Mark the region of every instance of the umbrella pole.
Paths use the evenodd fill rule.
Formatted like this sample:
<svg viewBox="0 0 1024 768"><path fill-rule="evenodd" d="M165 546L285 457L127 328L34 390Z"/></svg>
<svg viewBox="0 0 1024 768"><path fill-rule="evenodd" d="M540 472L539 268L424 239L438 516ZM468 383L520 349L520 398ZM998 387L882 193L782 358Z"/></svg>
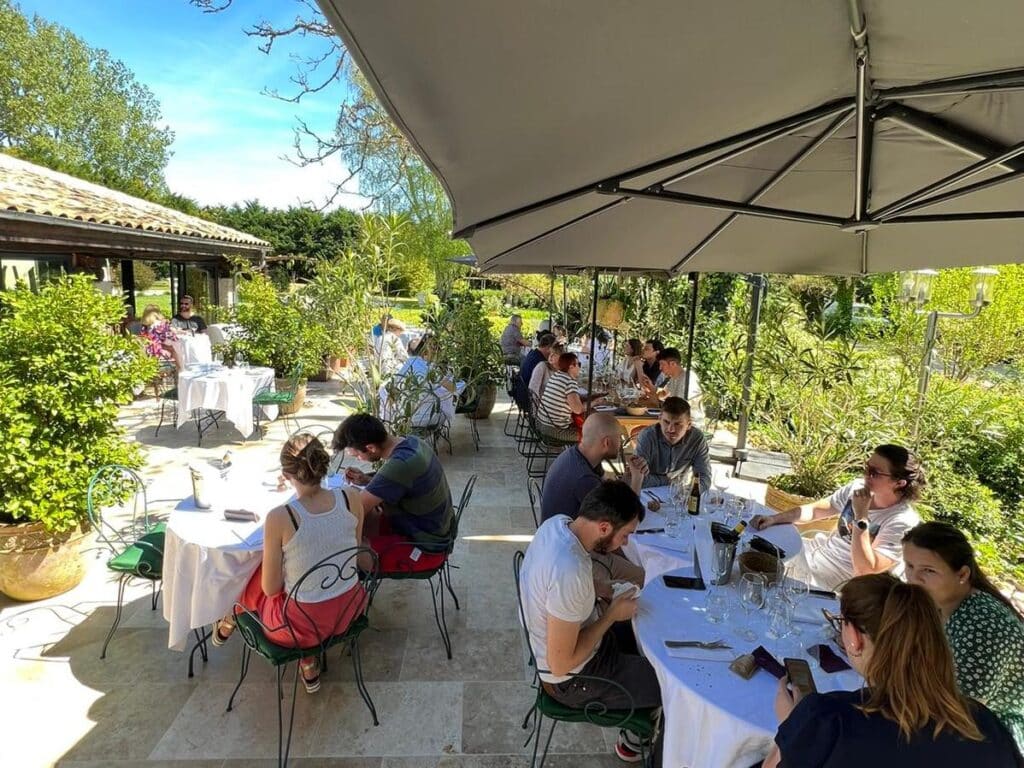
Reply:
<svg viewBox="0 0 1024 768"><path fill-rule="evenodd" d="M688 401L689 397L695 332L695 327L698 299L698 287L699 273L693 272L689 274L692 284L692 293L690 305L690 312L688 332L688 339L686 372L684 380L684 396Z"/></svg>
<svg viewBox="0 0 1024 768"><path fill-rule="evenodd" d="M592 399L596 342L597 316L597 309L599 285L599 278L600 270L595 268L594 272L591 320L588 384L587 391L588 395L587 412L592 409L593 397Z"/></svg>
<svg viewBox="0 0 1024 768"><path fill-rule="evenodd" d="M551 274L550 284L548 314L548 332L552 332L553 324L554 298L554 294L555 276L553 270Z"/></svg>
<svg viewBox="0 0 1024 768"><path fill-rule="evenodd" d="M734 450L734 456L738 465L747 459L747 440L750 410L750 403L757 335L765 286L764 277L760 274L751 276L751 309L748 332L742 392L742 400L736 448Z"/></svg>
<svg viewBox="0 0 1024 768"><path fill-rule="evenodd" d="M562 316L561 318L562 324L568 327L567 289L567 276L563 274L562 289L563 296L562 309Z"/></svg>

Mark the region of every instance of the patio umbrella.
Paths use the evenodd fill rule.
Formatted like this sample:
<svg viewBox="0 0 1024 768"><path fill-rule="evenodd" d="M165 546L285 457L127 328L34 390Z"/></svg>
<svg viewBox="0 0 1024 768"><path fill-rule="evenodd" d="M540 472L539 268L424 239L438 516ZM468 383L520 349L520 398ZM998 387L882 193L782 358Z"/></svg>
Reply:
<svg viewBox="0 0 1024 768"><path fill-rule="evenodd" d="M1016 0L905 0L899 3L876 0L719 0L715 2L586 0L495 2L472 0L318 1L394 120L444 184L454 209L456 235L468 238L484 270L549 270L565 266L652 270L856 274L879 271L1021 261L1024 250L1024 7Z"/></svg>

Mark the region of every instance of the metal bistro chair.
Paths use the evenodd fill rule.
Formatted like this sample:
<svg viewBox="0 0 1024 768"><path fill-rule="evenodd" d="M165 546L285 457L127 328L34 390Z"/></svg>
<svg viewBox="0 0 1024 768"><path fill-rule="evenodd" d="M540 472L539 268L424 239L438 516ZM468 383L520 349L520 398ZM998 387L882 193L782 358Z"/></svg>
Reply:
<svg viewBox="0 0 1024 768"><path fill-rule="evenodd" d="M334 434L336 429L323 424L315 424L304 427L300 427L291 433L289 437L295 437L304 434L310 434L321 441L330 453ZM334 453L331 459L327 474L330 475L338 474L341 470L346 457L344 451Z"/></svg>
<svg viewBox="0 0 1024 768"><path fill-rule="evenodd" d="M172 377L161 375L153 384L160 402L160 414L158 424L153 436L157 438L169 411L170 415L170 423L176 424L179 404L179 396L176 376ZM219 419L224 412L208 409L192 409L191 417L197 428L197 445L201 446L202 436L212 427L216 427L219 431Z"/></svg>
<svg viewBox="0 0 1024 768"><path fill-rule="evenodd" d="M96 471L90 480L87 492L87 513L98 540L110 550L112 556L107 562L107 567L119 575L118 594L115 618L103 645L100 658L105 660L106 650L121 620L125 586L134 577L151 583L151 609L156 610L159 591L157 584L161 581L166 523L150 524L145 484L134 470L120 465L105 465ZM131 519L127 526L117 527L104 517L102 508L130 501ZM140 496L142 508L140 515L139 504Z"/></svg>
<svg viewBox="0 0 1024 768"><path fill-rule="evenodd" d="M510 404L506 414L503 430L506 436L512 437L515 433L515 426L512 431L508 431L513 411L515 411L517 423L521 419L522 415L519 405L515 397L515 380L520 378L520 366L506 363L505 370L506 391L509 398Z"/></svg>
<svg viewBox="0 0 1024 768"><path fill-rule="evenodd" d="M253 652L267 660L276 669L278 718L278 766L287 766L293 728L300 659L315 656L321 660L321 676L327 671L327 651L338 645L347 647L351 655L355 680L359 692L369 710L375 727L379 722L374 705L364 682L358 642L361 634L369 626L368 611L379 583L377 555L366 547L353 547L330 555L309 569L290 590L283 607L284 623L278 627L266 627L255 613L236 603L236 628L243 639L240 678L229 699L227 711L232 711L235 698L246 676ZM331 630L322 634L295 596L306 582L317 583L323 591L333 586L340 580L350 580L353 584ZM284 693L283 682L286 665L296 661L287 731L284 727ZM302 648L295 633L295 622L304 623L316 630L319 642ZM338 624L355 600L363 601L363 605L347 627L339 631ZM281 645L268 639L267 633L286 631L292 638L292 643ZM362 590L355 588L361 583Z"/></svg>
<svg viewBox="0 0 1024 768"><path fill-rule="evenodd" d="M544 432L540 423L550 423L552 420L541 399L531 393L531 402L535 413L531 423L537 440L537 448L528 459L528 477L544 477L551 460L559 455L566 448L578 444L578 437L570 439L553 436ZM543 459L543 464L540 470L536 470L536 463L538 459Z"/></svg>
<svg viewBox="0 0 1024 768"><path fill-rule="evenodd" d="M455 508L450 534L447 542L428 549L421 543L408 541L394 543L393 547L415 546L424 552L418 560L397 571L381 571L381 579L404 580L408 579L427 580L430 584L435 620L442 637L448 660L452 659L451 641L446 621L445 608L445 590L450 594L454 602L456 610L460 610L460 605L451 583L451 569L457 567L450 564L450 556L458 539L458 531L462 516L471 499L477 478L475 474L469 478L464 488L458 504ZM433 581L437 576L437 584Z"/></svg>
<svg viewBox="0 0 1024 768"><path fill-rule="evenodd" d="M637 709L631 705L628 709L611 710L599 701L590 702L580 708L574 708L560 703L545 691L539 674L551 672L538 668L526 621L521 592L521 569L525 554L520 550L513 554L513 564L519 614L529 654L529 664L534 669L533 686L536 692L535 699L522 724L524 730L531 729L524 747L533 742L531 768L543 768L555 727L560 722L576 723L587 722L603 728L626 729L637 735L641 740L641 762L646 766L653 765L653 754L647 754L643 742L653 742L656 736L657 721L660 708ZM597 676L574 674L575 678L582 678L616 688L632 702L632 697L624 687L615 681ZM540 758L539 765L537 761L545 716L551 722Z"/></svg>
<svg viewBox="0 0 1024 768"><path fill-rule="evenodd" d="M285 407L294 406L299 390L299 386L303 373L303 366L299 363L289 375L284 389L276 390L269 386L263 387L253 395L253 409L255 421L255 428L258 432L261 424L262 412L263 407L275 406L279 408L279 416L288 430L288 420L292 422L291 431L297 430L299 425L294 413L283 413Z"/></svg>
<svg viewBox="0 0 1024 768"><path fill-rule="evenodd" d="M473 383L468 383L462 395L456 403L455 413L466 415L471 427L471 434L473 441L475 451L479 452L480 444L480 437L477 425L477 419L473 417L478 408L480 399L480 391L478 386Z"/></svg>
<svg viewBox="0 0 1024 768"><path fill-rule="evenodd" d="M535 524L535 528L539 527L541 518L542 488L540 483L537 478L528 477L527 488L533 517Z"/></svg>

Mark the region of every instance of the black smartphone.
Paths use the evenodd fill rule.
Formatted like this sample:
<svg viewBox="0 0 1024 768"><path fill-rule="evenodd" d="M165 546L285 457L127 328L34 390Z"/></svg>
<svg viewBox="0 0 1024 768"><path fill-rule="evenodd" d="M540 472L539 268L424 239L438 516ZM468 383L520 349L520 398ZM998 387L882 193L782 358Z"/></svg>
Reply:
<svg viewBox="0 0 1024 768"><path fill-rule="evenodd" d="M786 669L775 657L762 646L759 646L750 652L758 666L771 674L779 680L786 675Z"/></svg>
<svg viewBox="0 0 1024 768"><path fill-rule="evenodd" d="M706 586L704 580L698 577L688 577L668 575L664 575L663 578L665 585L670 588L701 590L705 590Z"/></svg>
<svg viewBox="0 0 1024 768"><path fill-rule="evenodd" d="M809 664L806 660L786 657L783 661L791 686L797 689L804 695L812 693L816 693L816 688Z"/></svg>

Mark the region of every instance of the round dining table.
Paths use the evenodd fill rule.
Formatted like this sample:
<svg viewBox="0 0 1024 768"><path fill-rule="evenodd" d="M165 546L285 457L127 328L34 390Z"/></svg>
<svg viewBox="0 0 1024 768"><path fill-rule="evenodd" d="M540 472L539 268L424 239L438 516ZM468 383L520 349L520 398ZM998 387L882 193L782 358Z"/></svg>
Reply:
<svg viewBox="0 0 1024 768"><path fill-rule="evenodd" d="M266 388L273 389L275 382L274 370L268 367L239 367L229 368L215 363L191 366L181 371L178 377L178 403L177 424L179 428L189 420L195 411L223 412L225 418L235 426L243 436L248 437L254 430L253 401L255 393ZM277 417L276 405L262 409L268 421Z"/></svg>
<svg viewBox="0 0 1024 768"><path fill-rule="evenodd" d="M748 616L742 612L738 596L739 566L735 563L728 583L719 587L711 585L711 569L706 565L700 568L707 589L673 589L664 582L664 575L695 576L700 563L710 563L712 548L710 521L721 518L720 510L683 521L681 535L672 540L660 533L632 535L624 551L630 559L645 567L646 579L633 625L639 649L654 667L661 688L664 711L664 766L674 768L746 768L764 759L771 749L777 725L773 704L778 680L761 668L747 681L729 669L730 662L761 645L781 663L785 657L804 658L810 665L819 692L858 689L863 681L853 670L826 674L806 650L812 646L829 642L830 634L821 608L839 612L836 599L809 595L801 599L789 637L770 639L766 610L752 610ZM794 526L777 526L758 533L784 549L788 560L800 552L800 537ZM718 590L726 596L727 614L708 618L707 603L710 590ZM665 641L721 642L731 647L722 649L669 648ZM662 528L665 519L658 513L649 513L638 529ZM742 639L740 630L753 630L756 641ZM753 502L749 514L759 513L759 505ZM654 495L667 495L667 489L657 488ZM832 643L831 649L839 655L840 649Z"/></svg>

